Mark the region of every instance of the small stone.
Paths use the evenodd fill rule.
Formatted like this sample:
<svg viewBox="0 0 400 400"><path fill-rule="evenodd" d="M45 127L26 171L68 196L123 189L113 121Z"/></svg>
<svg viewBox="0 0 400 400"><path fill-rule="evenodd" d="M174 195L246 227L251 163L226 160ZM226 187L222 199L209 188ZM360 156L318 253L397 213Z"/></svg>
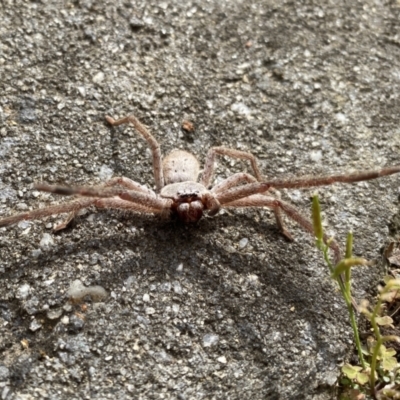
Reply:
<svg viewBox="0 0 400 400"><path fill-rule="evenodd" d="M58 309L54 310L49 310L47 313L47 315L48 319L52 320L60 318L62 314L63 310L61 309Z"/></svg>
<svg viewBox="0 0 400 400"><path fill-rule="evenodd" d="M183 270L183 263L180 263L176 269L177 272L182 272Z"/></svg>
<svg viewBox="0 0 400 400"><path fill-rule="evenodd" d="M255 286L259 285L260 281L259 283L259 277L257 275L253 274L250 274L247 276L247 280L250 285Z"/></svg>
<svg viewBox="0 0 400 400"><path fill-rule="evenodd" d="M98 175L101 180L104 181L108 180L112 177L114 173L113 169L112 169L106 165L102 165L100 168Z"/></svg>
<svg viewBox="0 0 400 400"><path fill-rule="evenodd" d="M136 319L139 324L142 324L147 325L151 322L148 319L140 315L138 315Z"/></svg>
<svg viewBox="0 0 400 400"><path fill-rule="evenodd" d="M23 103L20 112L19 116L22 123L27 124L36 122L37 118L37 115L34 102L29 101Z"/></svg>
<svg viewBox="0 0 400 400"><path fill-rule="evenodd" d="M18 289L18 293L16 297L19 299L26 299L29 295L31 292L31 286L28 284L22 284Z"/></svg>
<svg viewBox="0 0 400 400"><path fill-rule="evenodd" d="M101 71L97 73L92 79L93 83L97 83L97 84L102 82L103 81L105 76L103 72L101 72Z"/></svg>
<svg viewBox="0 0 400 400"><path fill-rule="evenodd" d="M76 333L80 331L83 327L85 323L85 321L81 318L76 315L71 315L69 323L69 331L73 333Z"/></svg>
<svg viewBox="0 0 400 400"><path fill-rule="evenodd" d="M31 315L35 315L38 311L39 300L37 297L33 297L28 300L27 300L23 303L23 307L28 314Z"/></svg>
<svg viewBox="0 0 400 400"><path fill-rule="evenodd" d="M345 114L341 113L337 113L335 116L338 121L342 123L345 123L347 120L347 118Z"/></svg>
<svg viewBox="0 0 400 400"><path fill-rule="evenodd" d="M26 229L30 227L31 223L30 221L20 221L17 226L22 229Z"/></svg>
<svg viewBox="0 0 400 400"><path fill-rule="evenodd" d="M7 380L10 374L10 373L9 369L5 366L4 365L0 365L0 382L4 381L3 382Z"/></svg>
<svg viewBox="0 0 400 400"><path fill-rule="evenodd" d="M217 361L223 364L226 364L227 362L227 360L225 356L220 356L222 357L219 357L218 356Z"/></svg>
<svg viewBox="0 0 400 400"><path fill-rule="evenodd" d="M176 281L174 281L172 285L173 285L173 289L176 294L182 294L182 288L180 282Z"/></svg>
<svg viewBox="0 0 400 400"><path fill-rule="evenodd" d="M156 310L155 309L151 307L147 307L145 310L145 312L147 315L151 315L156 313Z"/></svg>
<svg viewBox="0 0 400 400"><path fill-rule="evenodd" d="M242 102L238 102L231 105L231 110L238 113L238 114L245 115L247 115L246 116L251 114L251 110L243 103Z"/></svg>
<svg viewBox="0 0 400 400"><path fill-rule="evenodd" d="M85 287L80 280L74 280L71 285L67 292L67 296L75 301L81 300L86 296L90 296L93 302L99 302L105 299L108 295L107 291L103 287L99 286L93 286Z"/></svg>
<svg viewBox="0 0 400 400"><path fill-rule="evenodd" d="M82 97L85 97L86 95L86 90L84 86L79 86L77 87L78 91Z"/></svg>
<svg viewBox="0 0 400 400"><path fill-rule="evenodd" d="M64 307L62 307L65 312L71 312L73 308L71 303L67 303L62 306Z"/></svg>
<svg viewBox="0 0 400 400"><path fill-rule="evenodd" d="M165 292L169 292L171 289L171 283L169 282L165 282L160 285L160 291Z"/></svg>
<svg viewBox="0 0 400 400"><path fill-rule="evenodd" d="M129 22L130 27L135 30L138 30L144 27L145 25L145 23L141 20L135 17L132 17Z"/></svg>
<svg viewBox="0 0 400 400"><path fill-rule="evenodd" d="M20 211L24 211L28 210L28 205L26 203L20 202L22 203L17 203L15 207L16 209L16 210Z"/></svg>
<svg viewBox="0 0 400 400"><path fill-rule="evenodd" d="M95 253L91 255L89 262L90 266L91 264L92 266L97 264L99 259L99 255L96 253Z"/></svg>
<svg viewBox="0 0 400 400"><path fill-rule="evenodd" d="M149 293L148 295L147 293L143 295L143 301L145 302L149 302L150 300L150 298Z"/></svg>
<svg viewBox="0 0 400 400"><path fill-rule="evenodd" d="M173 304L172 307L173 312L176 314L178 314L180 309L180 305L178 304Z"/></svg>
<svg viewBox="0 0 400 400"><path fill-rule="evenodd" d="M35 319L33 319L29 327L29 331L30 329L33 333L34 332L40 329L43 326Z"/></svg>
<svg viewBox="0 0 400 400"><path fill-rule="evenodd" d="M247 239L249 238L242 238L239 242L239 248L243 249L241 248L243 248L247 245L249 240Z"/></svg>
<svg viewBox="0 0 400 400"><path fill-rule="evenodd" d="M44 233L41 240L39 244L42 249L47 249L54 245L54 240L52 236L48 233Z"/></svg>
<svg viewBox="0 0 400 400"><path fill-rule="evenodd" d="M11 388L8 386L4 386L4 387L1 394L1 399L3 400L3 399L5 400L9 398L10 398L9 395L11 392Z"/></svg>
<svg viewBox="0 0 400 400"><path fill-rule="evenodd" d="M128 288L130 288L136 281L136 277L132 275L128 277L124 283L124 285Z"/></svg>
<svg viewBox="0 0 400 400"><path fill-rule="evenodd" d="M203 346L206 347L210 347L217 344L219 340L219 336L215 334L211 333L210 333L203 335Z"/></svg>
<svg viewBox="0 0 400 400"><path fill-rule="evenodd" d="M315 151L311 151L310 156L311 161L315 162L319 162L322 158L322 152L321 150L317 150Z"/></svg>

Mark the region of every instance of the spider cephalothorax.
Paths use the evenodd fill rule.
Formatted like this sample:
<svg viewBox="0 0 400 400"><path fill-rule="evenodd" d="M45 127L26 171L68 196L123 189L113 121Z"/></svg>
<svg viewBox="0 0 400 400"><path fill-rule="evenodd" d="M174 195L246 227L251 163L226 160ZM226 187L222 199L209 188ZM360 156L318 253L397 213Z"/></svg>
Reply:
<svg viewBox="0 0 400 400"><path fill-rule="evenodd" d="M258 207L268 207L273 210L279 228L286 237L293 238L284 226L281 215L281 211L300 224L304 229L313 234L313 226L310 220L302 215L296 208L280 199L275 190L282 188L301 188L331 184L337 182L355 182L372 179L400 172L400 165L371 171L360 171L355 173L322 177L311 177L292 179L267 179L261 175L256 158L250 153L222 147L213 147L208 152L202 174L198 182L200 168L199 163L194 155L182 150L174 150L162 160L159 144L149 131L135 117L131 116L116 120L110 117L105 117L113 127L131 122L138 132L143 136L150 146L152 153L156 192L128 178L122 177L113 178L100 187L65 187L42 184L35 185L35 189L63 195L77 195L82 196L71 202L14 215L0 220L0 227L12 224L22 220L37 219L53 214L70 213L69 219L54 229L63 229L79 210L91 206L128 210L134 212L167 215L174 214L185 223L198 221L206 211L211 216L216 215L221 208ZM250 161L254 175L246 173L236 173L214 186L210 186L214 171L215 158L218 154ZM336 242L325 237L324 239L335 253L335 262L340 260L340 250Z"/></svg>
<svg viewBox="0 0 400 400"><path fill-rule="evenodd" d="M170 207L171 213L176 214L179 219L186 223L193 222L197 222L203 215L204 210L208 210L208 215L214 215L220 210L220 205L217 199L213 197L203 184L197 182L200 169L199 164L195 156L185 151L179 150L174 150L166 156L162 164L163 177L166 184L160 191L160 197L171 200L172 202Z"/></svg>
<svg viewBox="0 0 400 400"><path fill-rule="evenodd" d="M215 199L213 199L203 185L194 181L172 183L162 188L160 195L163 198L172 200L171 208L171 212L177 215L179 219L186 223L193 222L197 222L203 215L203 210L209 210L208 215L214 215L219 211L220 207L219 202Z"/></svg>

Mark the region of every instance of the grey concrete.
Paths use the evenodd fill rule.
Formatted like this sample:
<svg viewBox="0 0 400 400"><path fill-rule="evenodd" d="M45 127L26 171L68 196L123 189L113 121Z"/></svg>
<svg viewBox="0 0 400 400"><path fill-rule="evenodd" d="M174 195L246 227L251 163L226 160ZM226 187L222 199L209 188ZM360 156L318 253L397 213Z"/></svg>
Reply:
<svg viewBox="0 0 400 400"><path fill-rule="evenodd" d="M153 187L150 156L145 142L129 127L112 129L103 121L106 113L116 117L133 113L148 125L161 144L165 153L175 148L189 149L203 162L209 146L224 145L254 152L268 176L314 175L399 164L400 15L399 3L368 0L362 2L328 1L322 2L232 1L5 1L0 2L0 217L64 200L30 190L33 182L98 184L111 175L125 175ZM0 399L333 399L340 366L353 349L345 310L311 237L293 223L287 223L297 240L290 244L278 233L270 210L229 211L190 227L119 212L89 210L76 220L73 227L54 235L50 228L61 216L0 229ZM376 260L388 235L388 223L398 209L399 175L374 182L335 186L319 189L327 230L342 242L349 228L355 231L355 253ZM78 278L86 285L102 285L110 295L102 303L69 304L65 295L71 283ZM356 273L355 282L358 299L372 292L382 269L378 267ZM282 191L282 196L309 215L311 190ZM219 178L250 168L244 163L225 159L218 166ZM184 118L194 122L195 132L185 132L180 127Z"/></svg>

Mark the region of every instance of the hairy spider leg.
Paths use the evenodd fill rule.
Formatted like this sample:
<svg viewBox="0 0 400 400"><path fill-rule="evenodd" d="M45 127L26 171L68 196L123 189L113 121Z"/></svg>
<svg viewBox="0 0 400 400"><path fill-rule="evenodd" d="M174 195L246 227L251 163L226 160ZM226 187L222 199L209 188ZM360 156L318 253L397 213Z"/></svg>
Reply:
<svg viewBox="0 0 400 400"><path fill-rule="evenodd" d="M157 191L160 191L163 186L164 188L164 179L162 165L162 157L159 143L157 141L151 133L147 129L138 119L133 116L129 116L116 120L109 116L106 116L106 119L109 124L113 126L119 126L119 125L131 123L140 134L142 135L149 145L152 153L153 163L153 170L156 187Z"/></svg>

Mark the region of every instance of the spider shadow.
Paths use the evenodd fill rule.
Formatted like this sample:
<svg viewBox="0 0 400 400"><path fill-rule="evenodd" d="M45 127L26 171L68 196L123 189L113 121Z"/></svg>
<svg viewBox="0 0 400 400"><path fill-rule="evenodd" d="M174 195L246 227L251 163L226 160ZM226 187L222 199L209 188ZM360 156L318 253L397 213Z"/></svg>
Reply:
<svg viewBox="0 0 400 400"><path fill-rule="evenodd" d="M310 312L318 313L317 307L319 295L310 286L305 278L299 286L286 266L295 263L299 252L287 249L299 246L295 243L289 243L280 235L273 221L264 219L254 224L254 213L246 214L224 214L214 218L205 218L195 225L184 225L176 221L163 221L149 217L139 218L132 224L124 215L113 213L113 219L124 228L134 228L134 233L114 232L108 235L96 235L73 242L60 243L54 248L40 254L36 261L28 266L15 264L15 269L11 267L12 274L22 275L27 273L25 268L33 269L54 268L55 263L61 265L67 256L84 250L85 254L95 253L107 259L111 253L128 251L129 255L113 265L111 276L108 268L93 275L94 281L107 289L113 285L120 286L132 275L141 275L146 269L146 275L151 276L154 282L164 282L168 274L168 280L179 280L182 275L177 269L178 265L183 264L185 277L200 286L206 297L215 295L218 299L218 308L226 315L235 321L246 343L252 348L262 349L263 345L257 334L257 329L249 319L241 316L243 309L246 305L237 293L237 289L226 274L226 270L239 275L254 274L258 276L264 293L275 293L276 303L284 307L290 304L295 304L301 315L314 325ZM251 232L267 242L266 249L273 249L264 259L240 250L232 251L231 234L225 239L224 230L230 229L235 233L235 226L240 226L240 232ZM78 220L76 226L57 235L71 236L75 228L91 233L91 227ZM253 309L259 304L261 310L264 301L263 297L247 304ZM265 363L265 354L260 351L257 356ZM210 260L217 264L216 268L208 266ZM108 211L100 217L106 219L110 217Z"/></svg>

